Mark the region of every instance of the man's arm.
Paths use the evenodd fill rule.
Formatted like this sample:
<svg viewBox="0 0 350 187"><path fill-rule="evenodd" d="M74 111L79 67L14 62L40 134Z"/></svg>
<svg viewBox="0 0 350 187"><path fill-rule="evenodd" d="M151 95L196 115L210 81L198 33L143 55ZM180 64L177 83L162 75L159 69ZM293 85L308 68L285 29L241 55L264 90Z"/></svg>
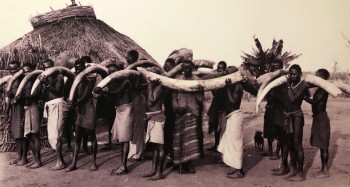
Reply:
<svg viewBox="0 0 350 187"><path fill-rule="evenodd" d="M244 90L255 96L256 96L258 92L259 86L256 80L255 79L251 79L247 78L246 80L241 82L241 85Z"/></svg>
<svg viewBox="0 0 350 187"><path fill-rule="evenodd" d="M291 103L295 102L296 101L302 97L304 98L307 94L308 93L308 89L306 85L307 84L303 84L299 85L300 87L301 88L292 89L289 83L288 88L288 97Z"/></svg>
<svg viewBox="0 0 350 187"><path fill-rule="evenodd" d="M63 76L57 76L56 81L55 81L51 83L48 80L44 81L44 85L43 88L51 93L57 97L61 97L62 92L64 85L64 80Z"/></svg>
<svg viewBox="0 0 350 187"><path fill-rule="evenodd" d="M161 98L163 91L163 89L161 85L160 84L156 85L153 85L157 83L151 83L148 87L148 98L152 106L159 101L162 97Z"/></svg>
<svg viewBox="0 0 350 187"><path fill-rule="evenodd" d="M232 84L234 85L228 85L227 84L226 89L228 96L228 97L230 101L230 103L234 103L238 100L239 96L239 86L236 84Z"/></svg>
<svg viewBox="0 0 350 187"><path fill-rule="evenodd" d="M319 90L319 92L315 93L313 96L313 98L307 97L306 96L305 101L311 104L312 105L316 105L320 102L326 97L328 96L328 94L325 90L318 88Z"/></svg>

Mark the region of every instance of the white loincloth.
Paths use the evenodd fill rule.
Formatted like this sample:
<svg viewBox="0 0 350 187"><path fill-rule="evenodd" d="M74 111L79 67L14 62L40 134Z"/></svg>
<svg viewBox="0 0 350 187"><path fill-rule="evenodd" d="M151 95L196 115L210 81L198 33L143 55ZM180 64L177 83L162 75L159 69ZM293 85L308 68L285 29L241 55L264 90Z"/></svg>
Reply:
<svg viewBox="0 0 350 187"><path fill-rule="evenodd" d="M67 104L63 99L64 98L56 98L45 103L44 112L44 118L47 118L47 120L48 140L52 149L56 150L56 148L57 140L63 136L63 132L65 119L67 117L67 113L69 108Z"/></svg>
<svg viewBox="0 0 350 187"><path fill-rule="evenodd" d="M119 140L119 142L125 142L130 141L132 140L133 128L133 118L132 107L132 103L128 103L130 104L124 104L120 106L116 107L116 115L114 123L112 129L111 128L112 138L114 140Z"/></svg>
<svg viewBox="0 0 350 187"><path fill-rule="evenodd" d="M223 155L223 162L227 165L232 167L236 169L242 169L243 157L243 118L240 110L236 110L226 116L227 120L226 128L223 134L218 147L218 151L222 153Z"/></svg>
<svg viewBox="0 0 350 187"><path fill-rule="evenodd" d="M146 135L145 140L146 143L150 142L160 144L164 144L164 130L165 118L164 114L162 110L158 110L160 111L152 112L146 112L146 116L149 118L147 126L147 131Z"/></svg>

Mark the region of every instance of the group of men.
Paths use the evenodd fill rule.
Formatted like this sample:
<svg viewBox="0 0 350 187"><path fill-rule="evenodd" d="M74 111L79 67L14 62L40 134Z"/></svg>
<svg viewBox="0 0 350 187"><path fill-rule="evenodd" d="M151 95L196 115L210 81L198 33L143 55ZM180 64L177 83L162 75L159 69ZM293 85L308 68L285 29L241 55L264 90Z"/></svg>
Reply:
<svg viewBox="0 0 350 187"><path fill-rule="evenodd" d="M42 115L47 121L48 127L48 138L51 146L56 152L57 160L52 170L66 169L67 172L75 170L81 143L85 152L88 152L87 140L91 140L92 150L92 160L91 171L96 171L98 167L96 160L97 149L96 128L97 118L104 117L109 124L109 137L108 146L112 145L112 140L116 140L122 144L122 151L121 162L111 171L110 175L123 175L128 174L127 161L142 160L147 143L152 149L152 169L143 175L151 180L163 179L164 161L167 155L180 174L192 174L197 172L191 161L204 157L203 143L202 118L204 91L192 92L187 92L169 89L162 86L160 80L148 81L141 76L127 79L120 79L113 81L104 88L96 87L98 80L95 74L86 75L76 89L77 100L71 101L67 98L69 91L65 83L63 75L46 77L41 75L38 77L42 84L31 94L34 79L26 85L22 95L15 97L19 84L24 77L36 68L31 63L23 63L22 68L24 73L13 83L10 91L5 94L11 101L6 108L5 117L10 123L10 135L16 142L17 158L10 164L23 165L34 169L42 166L40 154L40 139L39 135ZM326 109L328 94L323 89L318 89L311 100L308 90L310 86L301 80L301 68L297 65L292 65L289 70L287 83L276 88L268 95L265 115L264 132L269 140L269 154L272 153L272 139L278 139L282 152L282 163L280 168L274 171L272 175L283 175L290 174L285 178L292 181L303 180L303 164L304 156L302 143L304 119L301 104L304 99L311 104L314 115L311 144L321 148L322 169L316 176L328 176L327 164L329 139L329 120L327 116ZM230 79L226 79L226 87L213 91L214 98L208 113L210 117L209 124L209 133L215 132L215 145L207 150L222 152L223 162L233 168L232 172L228 173L229 178L244 178L243 163L243 118L240 107L244 89L256 96L259 84L255 80L246 78L238 83L233 83ZM132 50L127 53L127 65L116 61L111 61L106 64L109 74L123 70L127 66L138 61L138 51ZM197 80L201 78L191 72L196 68L191 60L182 59L182 71L175 78L181 80ZM62 145L66 137L67 149L71 150L71 139L72 129L75 133L75 145L72 164L67 167L62 155ZM81 73L92 60L86 56L76 60L74 64L75 74ZM225 75L239 70L235 67L227 67L226 63L222 61L218 63L217 74ZM9 68L11 75L20 70L20 63L12 60L9 64ZM177 65L173 59L167 59L164 65L164 70L169 71ZM276 60L272 65L272 71L283 68L283 61ZM29 142L34 158L33 162L28 164L27 153ZM322 68L315 73L326 80L330 74ZM54 61L47 60L43 64L46 71L54 66ZM160 74L160 70L156 67L148 67L149 71ZM292 171L288 166L288 156L290 152ZM322 130L328 128L328 132L320 131L319 125L323 125Z"/></svg>

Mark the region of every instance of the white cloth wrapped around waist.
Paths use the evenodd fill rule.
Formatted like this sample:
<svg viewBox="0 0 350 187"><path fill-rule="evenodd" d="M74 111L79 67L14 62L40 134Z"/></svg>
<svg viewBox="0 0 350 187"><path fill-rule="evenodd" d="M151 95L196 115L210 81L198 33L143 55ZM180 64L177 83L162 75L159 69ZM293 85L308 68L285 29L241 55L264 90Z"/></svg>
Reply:
<svg viewBox="0 0 350 187"><path fill-rule="evenodd" d="M223 155L223 162L227 165L236 169L240 169L242 168L243 158L243 119L242 114L240 110L235 110L237 111L232 112L226 116L227 120L226 128L223 134L218 147L218 151L222 153Z"/></svg>

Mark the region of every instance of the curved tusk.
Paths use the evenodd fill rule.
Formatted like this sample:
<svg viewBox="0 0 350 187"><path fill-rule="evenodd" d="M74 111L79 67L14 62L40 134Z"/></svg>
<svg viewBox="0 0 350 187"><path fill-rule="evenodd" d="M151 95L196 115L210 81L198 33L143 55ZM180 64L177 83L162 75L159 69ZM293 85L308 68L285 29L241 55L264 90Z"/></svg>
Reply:
<svg viewBox="0 0 350 187"><path fill-rule="evenodd" d="M57 66L50 68L42 73L41 74L41 75L46 77L55 76L59 74L61 74L71 80L75 78L75 76L73 72L69 69L65 67L61 66ZM41 81L38 79L36 79L31 90L31 94L33 94L36 88L37 88Z"/></svg>
<svg viewBox="0 0 350 187"><path fill-rule="evenodd" d="M315 85L323 89L328 92L328 93L334 97L340 96L339 95L343 92L340 89L328 81L314 75L307 74L304 78L303 78L305 82Z"/></svg>
<svg viewBox="0 0 350 187"><path fill-rule="evenodd" d="M337 81L331 81L334 85L344 92L348 94L350 94L350 85L343 82Z"/></svg>
<svg viewBox="0 0 350 187"><path fill-rule="evenodd" d="M276 87L282 84L287 82L287 77L285 76L281 76L283 77L280 77L274 80L269 84L261 91L260 95L257 96L256 103L256 113L260 112L259 111L259 105L260 103L266 95L271 89Z"/></svg>
<svg viewBox="0 0 350 187"><path fill-rule="evenodd" d="M118 71L111 74L102 80L96 87L104 88L105 86L113 80L127 78L134 75L139 76L140 74L141 73L135 70L125 70L127 69L119 71Z"/></svg>
<svg viewBox="0 0 350 187"><path fill-rule="evenodd" d="M19 86L15 95L15 97L17 97L21 95L23 91L23 90L26 85L30 80L35 79L44 71L42 70L35 70L29 73L29 74L25 76L19 85ZM33 83L32 87L34 85Z"/></svg>
<svg viewBox="0 0 350 187"><path fill-rule="evenodd" d="M88 67L82 71L82 72L78 74L73 83L71 87L68 99L71 101L73 101L75 94L76 89L77 87L83 79L87 75L91 73L95 73L99 74L102 78L104 78L108 76L108 69L105 67L101 65L96 64Z"/></svg>
<svg viewBox="0 0 350 187"><path fill-rule="evenodd" d="M11 89L14 82L15 81L23 74L23 70L20 70L14 74L8 81L8 83L6 89L6 93L8 93Z"/></svg>
<svg viewBox="0 0 350 187"><path fill-rule="evenodd" d="M137 67L146 65L151 66L155 66L159 68L161 70L162 74L165 74L166 73L164 69L157 63L149 60L142 60L138 61L126 67L125 69L130 70L135 69Z"/></svg>
<svg viewBox="0 0 350 187"><path fill-rule="evenodd" d="M1 86L7 83L12 76L13 75L8 75L6 76L5 76L1 78L0 79L0 86Z"/></svg>
<svg viewBox="0 0 350 187"><path fill-rule="evenodd" d="M257 96L258 98L259 96L265 87L269 84L274 80L279 77L286 74L287 72L284 70L278 70L278 71L267 73L257 78L258 85L259 84L261 84L258 91Z"/></svg>
<svg viewBox="0 0 350 187"><path fill-rule="evenodd" d="M143 68L137 68L140 73L146 78L149 80L154 80L158 79L160 80L162 85L169 88L176 90L188 92L205 91L209 91L219 89L225 87L225 83L226 79L230 78L233 84L238 82L242 80L243 78L240 74L239 72L234 73L224 76L217 78L206 80L184 80L174 79L170 78L150 72Z"/></svg>

